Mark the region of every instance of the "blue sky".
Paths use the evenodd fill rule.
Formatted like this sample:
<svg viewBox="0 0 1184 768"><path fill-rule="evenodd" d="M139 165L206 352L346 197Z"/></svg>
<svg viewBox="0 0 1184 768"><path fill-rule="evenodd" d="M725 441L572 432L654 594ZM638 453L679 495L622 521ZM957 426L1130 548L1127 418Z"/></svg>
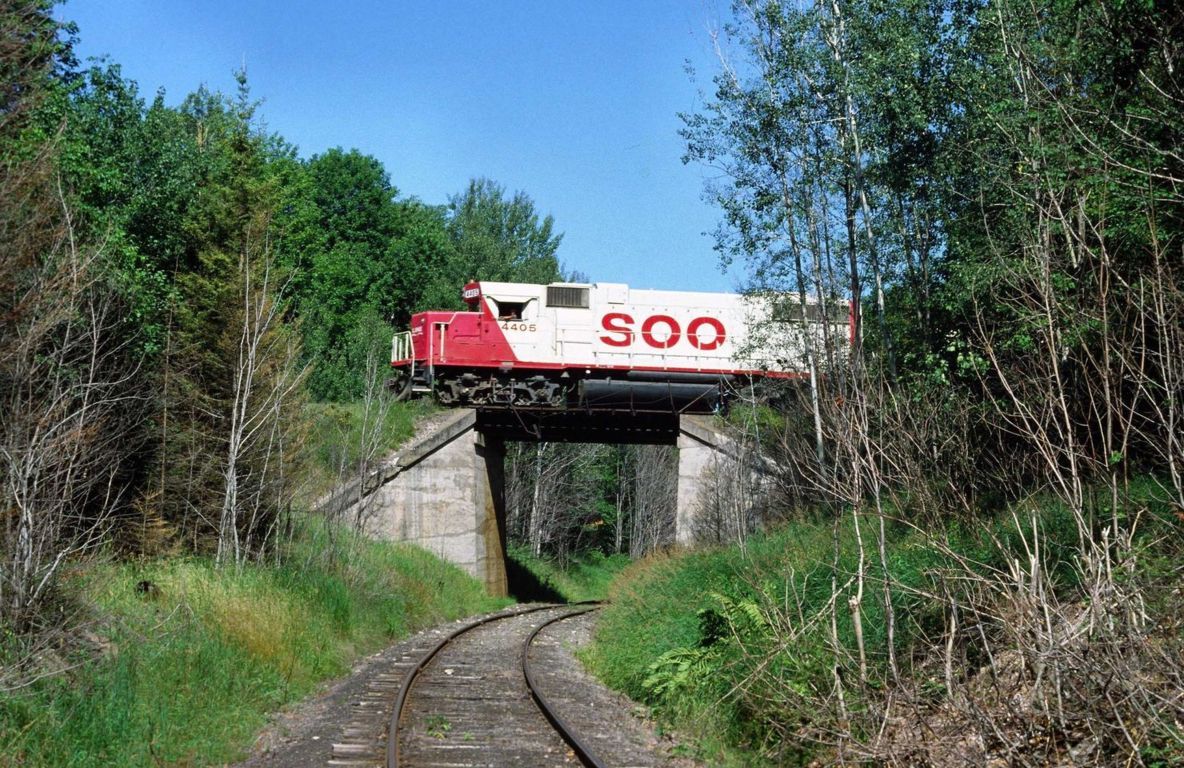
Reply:
<svg viewBox="0 0 1184 768"><path fill-rule="evenodd" d="M626 282L636 287L696 290L733 290L738 275L721 273L710 235L720 215L701 198L707 168L682 165L678 112L696 110L715 66L709 30L719 25L721 11L714 0L637 0L633 2L347 2L71 0L57 12L80 25L80 57L109 55L149 98L162 86L171 105L200 84L232 93L232 71L245 62L254 95L264 100L261 112L267 126L298 146L305 157L335 146L353 147L381 159L401 193L439 204L464 188L471 177L486 176L513 190L525 190L565 235L559 254L564 263L599 281ZM698 70L696 83L683 70L687 60Z"/></svg>

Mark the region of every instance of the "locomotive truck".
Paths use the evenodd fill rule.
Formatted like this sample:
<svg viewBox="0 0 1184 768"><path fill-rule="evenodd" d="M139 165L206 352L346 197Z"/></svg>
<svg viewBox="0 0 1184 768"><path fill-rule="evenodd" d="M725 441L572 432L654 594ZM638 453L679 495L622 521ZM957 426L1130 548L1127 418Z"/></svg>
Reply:
<svg viewBox="0 0 1184 768"><path fill-rule="evenodd" d="M395 334L392 345L390 386L402 397L432 393L442 405L487 408L518 408L709 412L724 406L731 391L758 380L795 378L807 375L804 352L805 337L850 339L850 304L836 301L824 313L813 299L806 304L736 294L633 289L623 284L469 282L461 295L469 311L427 311L412 316L409 330Z"/></svg>

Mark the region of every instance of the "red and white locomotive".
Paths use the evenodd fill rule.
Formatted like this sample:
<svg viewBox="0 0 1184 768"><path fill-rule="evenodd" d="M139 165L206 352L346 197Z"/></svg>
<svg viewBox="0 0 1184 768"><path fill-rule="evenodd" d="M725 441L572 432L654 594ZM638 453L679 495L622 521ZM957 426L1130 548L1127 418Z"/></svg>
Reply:
<svg viewBox="0 0 1184 768"><path fill-rule="evenodd" d="M705 412L718 408L730 387L764 378L792 378L806 375L802 334L847 339L850 325L848 304L837 305L826 320L813 302L774 323L771 302L765 299L734 294L631 289L625 284L536 284L472 282L463 287L463 298L470 311L430 311L413 315L410 330L396 334L392 346L393 387L404 394L432 392L441 404L487 408L516 407Z"/></svg>

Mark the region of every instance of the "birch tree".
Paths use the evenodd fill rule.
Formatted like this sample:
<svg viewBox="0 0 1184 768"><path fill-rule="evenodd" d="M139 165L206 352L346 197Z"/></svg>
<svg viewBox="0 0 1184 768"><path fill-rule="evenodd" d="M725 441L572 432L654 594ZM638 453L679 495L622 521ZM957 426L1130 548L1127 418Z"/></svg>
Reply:
<svg viewBox="0 0 1184 768"><path fill-rule="evenodd" d="M6 286L0 307L0 432L0 508L5 510L0 546L0 617L20 632L32 628L65 563L101 544L115 514L130 502L127 484L128 462L144 439L143 415L147 394L140 377L140 359L126 304L105 278L102 249L77 243L70 209L50 170L40 162L16 172L9 167L0 183L0 198L21 200L19 224L5 217L15 211L0 204L0 246L7 255L0 264L0 284Z"/></svg>
<svg viewBox="0 0 1184 768"><path fill-rule="evenodd" d="M237 352L233 368L224 471L225 482L218 528L216 562L241 565L247 556L258 552L268 543L289 492L284 453L292 448L287 439L294 417L291 412L304 374L299 364L299 344L295 333L283 324L283 304L276 299L275 266L270 240L268 215L258 215L245 234L238 269L241 306L238 311Z"/></svg>

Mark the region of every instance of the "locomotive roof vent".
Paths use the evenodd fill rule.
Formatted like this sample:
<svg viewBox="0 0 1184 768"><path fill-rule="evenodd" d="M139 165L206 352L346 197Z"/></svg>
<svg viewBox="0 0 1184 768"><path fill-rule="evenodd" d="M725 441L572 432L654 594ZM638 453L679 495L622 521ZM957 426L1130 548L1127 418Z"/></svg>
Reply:
<svg viewBox="0 0 1184 768"><path fill-rule="evenodd" d="M589 288L585 286L547 285L546 303L548 307L571 308L589 308Z"/></svg>

